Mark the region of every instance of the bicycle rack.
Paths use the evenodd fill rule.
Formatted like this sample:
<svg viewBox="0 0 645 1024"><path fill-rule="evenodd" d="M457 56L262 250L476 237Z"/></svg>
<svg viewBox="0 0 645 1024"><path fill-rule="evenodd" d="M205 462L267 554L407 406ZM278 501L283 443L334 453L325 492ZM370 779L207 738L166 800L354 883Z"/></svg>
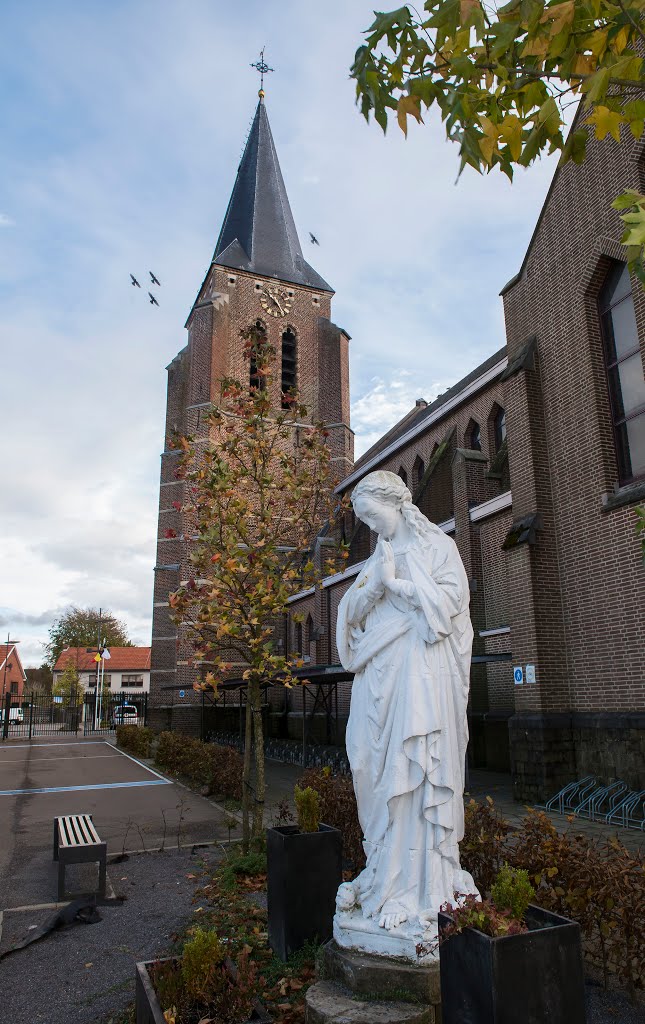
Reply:
<svg viewBox="0 0 645 1024"><path fill-rule="evenodd" d="M630 791L623 798L605 817L605 821L609 824L618 824L626 828L640 829L645 832L645 789L638 792ZM637 812L641 804L640 814Z"/></svg>
<svg viewBox="0 0 645 1024"><path fill-rule="evenodd" d="M605 817L606 811L601 811L601 809L607 802L610 810L618 802L622 800L627 790L627 784L619 780L607 785L601 785L593 792L588 797L579 807L576 812L577 816L586 817L593 822L600 817Z"/></svg>
<svg viewBox="0 0 645 1024"><path fill-rule="evenodd" d="M593 788L597 783L595 776L587 776L581 780L572 782L563 787L561 790L548 800L545 806L547 810L555 810L559 813L563 814L575 812L575 808L579 805L580 801L587 792L590 786Z"/></svg>
<svg viewBox="0 0 645 1024"><path fill-rule="evenodd" d="M627 784L622 779L608 784L601 783L593 776L587 776L581 780L569 783L545 803L545 809L565 815L570 814L593 821L602 821L627 828L645 830L645 789L638 792L628 790Z"/></svg>

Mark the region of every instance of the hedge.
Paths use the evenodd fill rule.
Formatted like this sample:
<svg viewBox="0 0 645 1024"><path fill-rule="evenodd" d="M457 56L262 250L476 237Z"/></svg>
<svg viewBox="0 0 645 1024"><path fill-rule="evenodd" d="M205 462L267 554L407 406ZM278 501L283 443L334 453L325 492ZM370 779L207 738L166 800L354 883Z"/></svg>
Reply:
<svg viewBox="0 0 645 1024"><path fill-rule="evenodd" d="M209 793L241 801L243 760L239 752L232 748L203 742L182 733L173 731L160 733L155 759L157 764L171 772L184 777L194 784L207 787Z"/></svg>
<svg viewBox="0 0 645 1024"><path fill-rule="evenodd" d="M126 750L135 755L145 758L150 757L150 752L153 733L151 729L135 725L118 725L116 728L116 738L118 746Z"/></svg>

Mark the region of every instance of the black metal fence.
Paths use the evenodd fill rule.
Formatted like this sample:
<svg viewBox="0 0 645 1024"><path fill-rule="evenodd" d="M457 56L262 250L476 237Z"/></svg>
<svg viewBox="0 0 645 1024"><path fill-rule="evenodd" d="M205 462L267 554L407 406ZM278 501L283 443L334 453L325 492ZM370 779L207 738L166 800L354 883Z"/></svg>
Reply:
<svg viewBox="0 0 645 1024"><path fill-rule="evenodd" d="M14 695L6 694L0 713L0 738L4 740L19 737L30 739L35 736L68 734L73 736L111 733L118 724L145 725L147 720L147 693L137 692L106 692L97 696L95 691L80 691L62 696L35 693L24 695L19 701Z"/></svg>

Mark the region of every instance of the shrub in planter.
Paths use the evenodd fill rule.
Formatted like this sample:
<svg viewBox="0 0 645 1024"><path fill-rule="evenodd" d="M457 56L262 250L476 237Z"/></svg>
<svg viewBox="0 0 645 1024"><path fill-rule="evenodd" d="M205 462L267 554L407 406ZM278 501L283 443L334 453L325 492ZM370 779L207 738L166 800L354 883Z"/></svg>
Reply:
<svg viewBox="0 0 645 1024"><path fill-rule="evenodd" d="M317 792L310 787L302 789L296 785L294 791L294 799L296 806L298 825L301 832L308 833L317 832L320 824L320 798Z"/></svg>
<svg viewBox="0 0 645 1024"><path fill-rule="evenodd" d="M270 1021L265 1010L254 996L258 970L249 962L248 953L240 956L237 968L226 956L216 933L197 928L185 944L180 958L171 957L160 960L137 964L136 1016L137 1024L193 1024L205 1020L212 1020L222 1024L245 1024L250 1021Z"/></svg>
<svg viewBox="0 0 645 1024"><path fill-rule="evenodd" d="M358 817L356 800L351 776L343 775L333 775L330 768L308 769L300 779L300 786L314 789L319 794L320 804L320 819L341 832L342 836L343 857L346 865L350 867L353 875L358 874L365 866L366 861L363 845L363 836Z"/></svg>
<svg viewBox="0 0 645 1024"><path fill-rule="evenodd" d="M320 796L312 788L295 788L295 797L298 825L277 826L267 829L268 944L283 962L309 942L325 942L332 936L336 894L342 879L342 837L338 829L319 823Z"/></svg>
<svg viewBox="0 0 645 1024"><path fill-rule="evenodd" d="M456 907L446 906L439 915L439 941L443 1024L515 1024L518 1020L526 1024L585 1024L584 989L579 926L570 920L529 904L534 892L526 871L505 865L491 889L491 900L480 900L473 896L464 897Z"/></svg>

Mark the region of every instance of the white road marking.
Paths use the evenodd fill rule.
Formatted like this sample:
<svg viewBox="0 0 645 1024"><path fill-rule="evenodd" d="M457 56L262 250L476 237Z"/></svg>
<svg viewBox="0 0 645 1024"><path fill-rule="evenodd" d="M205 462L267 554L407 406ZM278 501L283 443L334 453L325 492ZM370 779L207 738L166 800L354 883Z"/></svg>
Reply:
<svg viewBox="0 0 645 1024"><path fill-rule="evenodd" d="M58 758L54 757L38 758L37 761L32 762L32 765L38 764L49 761L70 760L78 760L78 757L62 757ZM84 755L84 759L114 758L115 754L108 754L106 755ZM0 764L20 764L23 762L19 760L4 759L0 756Z"/></svg>
<svg viewBox="0 0 645 1024"><path fill-rule="evenodd" d="M143 762L128 754L116 747L113 747L117 752L128 758L138 765L165 782L170 782L167 778L161 774L155 771ZM107 746L111 746L113 745L105 741Z"/></svg>
<svg viewBox="0 0 645 1024"><path fill-rule="evenodd" d="M25 744L12 744L5 748L5 750L36 748L74 746L76 747L81 746L98 745L105 744L109 745L106 740L78 740L76 741L71 741L48 743L38 743L34 742Z"/></svg>

